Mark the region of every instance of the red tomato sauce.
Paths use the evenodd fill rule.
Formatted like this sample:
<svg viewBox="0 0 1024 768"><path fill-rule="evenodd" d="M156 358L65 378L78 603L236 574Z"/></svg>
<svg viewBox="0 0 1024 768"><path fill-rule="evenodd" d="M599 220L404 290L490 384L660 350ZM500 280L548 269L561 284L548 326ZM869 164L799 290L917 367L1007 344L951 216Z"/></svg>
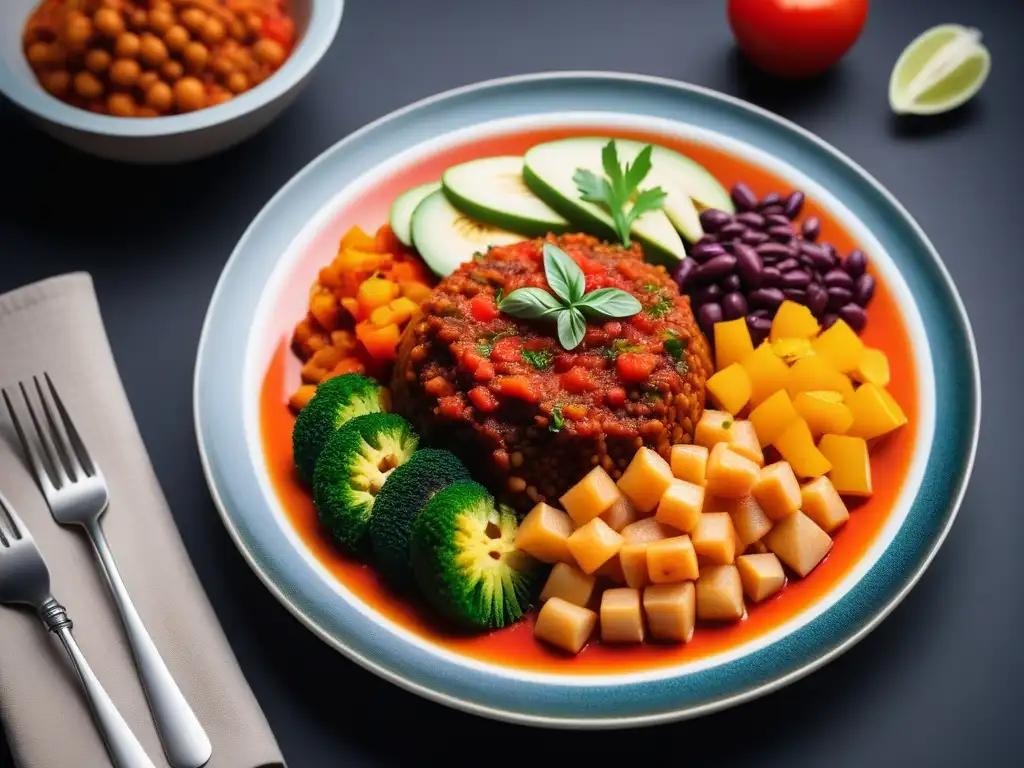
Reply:
<svg viewBox="0 0 1024 768"><path fill-rule="evenodd" d="M294 417L287 405L287 396L294 383L287 372L290 354L287 341L282 341L265 373L260 398L261 429L267 469L279 501L296 532L318 560L359 599L394 623L449 651L502 666L563 673L611 673L671 666L719 653L764 635L808 609L847 575L874 542L892 510L906 478L914 451L918 411L916 374L910 338L893 294L878 274L878 288L869 309L869 323L862 337L866 344L884 350L890 362L892 382L888 388L909 419L908 425L872 447L871 462L875 493L871 499L851 504L851 519L836 535L830 555L805 579L791 581L780 593L758 605L748 605L748 616L740 622L724 626L698 625L692 641L684 645L611 646L592 641L577 657L569 657L538 642L532 636L534 613L513 627L481 635L463 635L436 620L427 606L395 595L370 567L341 553L319 527L310 493L295 476L291 453L291 433ZM534 144L575 135L607 135L606 129L599 127L526 132L464 144L383 181L343 214L351 223L374 227L385 219L394 196L408 187L438 178L443 169L453 164L491 155L521 153ZM714 148L658 134L620 133L614 134L675 148L707 167L727 188L742 179L759 195L792 189L783 179ZM807 200L803 214L822 218L822 240L831 242L844 254L858 245L814 200Z"/></svg>

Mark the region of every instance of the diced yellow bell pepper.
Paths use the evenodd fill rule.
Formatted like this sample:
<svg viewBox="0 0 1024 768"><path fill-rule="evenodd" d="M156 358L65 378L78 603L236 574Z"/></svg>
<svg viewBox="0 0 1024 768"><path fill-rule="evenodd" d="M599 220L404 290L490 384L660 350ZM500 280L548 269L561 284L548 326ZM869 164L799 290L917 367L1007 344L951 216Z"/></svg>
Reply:
<svg viewBox="0 0 1024 768"><path fill-rule="evenodd" d="M800 418L786 389L780 389L765 400L750 413L749 419L753 424L759 440L762 447L772 444L786 429L789 425Z"/></svg>
<svg viewBox="0 0 1024 768"><path fill-rule="evenodd" d="M382 261L382 255L380 254L352 248L347 248L340 251L334 262L334 266L344 272L371 272L379 267Z"/></svg>
<svg viewBox="0 0 1024 768"><path fill-rule="evenodd" d="M750 403L752 407L757 407L767 398L776 392L788 386L789 368L786 364L773 350L772 345L764 342L741 362L748 374L751 384Z"/></svg>
<svg viewBox="0 0 1024 768"><path fill-rule="evenodd" d="M374 276L369 278L361 283L357 292L357 299L364 315L369 315L374 309L386 305L398 296L400 290L397 284L383 277Z"/></svg>
<svg viewBox="0 0 1024 768"><path fill-rule="evenodd" d="M845 321L839 319L829 328L823 332L814 340L813 345L815 352L830 363L833 368L841 373L849 373L857 367L864 345L858 336Z"/></svg>
<svg viewBox="0 0 1024 768"><path fill-rule="evenodd" d="M849 407L843 403L843 398L838 392L826 391L805 391L797 394L793 401L795 409L807 423L813 435L818 436L826 433L845 434L853 422L853 415Z"/></svg>
<svg viewBox="0 0 1024 768"><path fill-rule="evenodd" d="M802 358L815 354L811 339L797 338L783 338L776 341L772 342L772 350L774 354L788 364L792 364Z"/></svg>
<svg viewBox="0 0 1024 768"><path fill-rule="evenodd" d="M802 358L796 361L790 369L788 390L792 398L798 393L804 391L832 391L839 392L846 401L853 393L853 387L848 376L837 371L829 361L821 355L815 355Z"/></svg>
<svg viewBox="0 0 1024 768"><path fill-rule="evenodd" d="M369 321L376 326L384 326L397 321L393 320L393 313L389 306L377 306L370 314Z"/></svg>
<svg viewBox="0 0 1024 768"><path fill-rule="evenodd" d="M392 322L403 324L409 320L419 309L419 304L407 297L403 296L399 296L387 305L392 314Z"/></svg>
<svg viewBox="0 0 1024 768"><path fill-rule="evenodd" d="M790 300L785 300L779 307L773 320L770 333L770 338L772 342L787 338L809 339L817 335L820 327L809 308Z"/></svg>
<svg viewBox="0 0 1024 768"><path fill-rule="evenodd" d="M751 383L748 375L744 367L738 363L732 363L711 376L706 383L706 389L715 404L721 409L735 415L746 405L750 398L751 392Z"/></svg>
<svg viewBox="0 0 1024 768"><path fill-rule="evenodd" d="M871 497L872 491L871 468L867 444L864 439L845 435L837 435L825 434L819 444L820 451L832 465L828 477L835 489L841 494L865 497Z"/></svg>
<svg viewBox="0 0 1024 768"><path fill-rule="evenodd" d="M368 251L373 251L376 246L376 240L374 236L368 234L360 226L353 226L342 236L339 246L340 249L354 249Z"/></svg>
<svg viewBox="0 0 1024 768"><path fill-rule="evenodd" d="M714 329L716 364L716 369L721 370L734 363L742 362L753 350L753 345L745 319L741 317L735 320L716 323Z"/></svg>
<svg viewBox="0 0 1024 768"><path fill-rule="evenodd" d="M907 423L908 419L898 404L884 388L874 384L862 384L848 401L849 407L853 415L853 422L847 433L852 436L868 439L872 439L888 433Z"/></svg>
<svg viewBox="0 0 1024 768"><path fill-rule="evenodd" d="M890 371L888 358L881 350L865 347L861 354L856 368L849 375L855 380L862 383L870 383L883 387L888 386L890 379Z"/></svg>
<svg viewBox="0 0 1024 768"><path fill-rule="evenodd" d="M812 478L824 475L832 469L832 465L826 457L815 445L809 428L803 419L798 418L774 441L774 445L784 460L789 462L794 473L799 477Z"/></svg>

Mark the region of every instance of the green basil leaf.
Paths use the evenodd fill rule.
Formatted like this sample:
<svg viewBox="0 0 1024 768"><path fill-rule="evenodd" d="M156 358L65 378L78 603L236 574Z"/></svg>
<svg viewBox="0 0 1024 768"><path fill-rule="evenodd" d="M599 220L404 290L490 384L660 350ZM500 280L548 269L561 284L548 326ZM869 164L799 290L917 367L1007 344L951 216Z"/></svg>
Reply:
<svg viewBox="0 0 1024 768"><path fill-rule="evenodd" d="M566 302L571 304L581 300L585 290L585 278L582 271L569 255L557 246L551 243L545 243L543 248L545 275L548 283L556 295Z"/></svg>
<svg viewBox="0 0 1024 768"><path fill-rule="evenodd" d="M626 193L631 196L633 192L637 190L640 184L650 171L652 165L651 159L653 147L647 144L637 156L632 164L627 166L625 174L625 179Z"/></svg>
<svg viewBox="0 0 1024 768"><path fill-rule="evenodd" d="M566 308L557 314L557 330L560 344L567 350L572 350L581 343L586 331L586 319L580 311L574 308Z"/></svg>
<svg viewBox="0 0 1024 768"><path fill-rule="evenodd" d="M625 291L615 288L601 288L585 294L581 300L574 305L587 315L593 317L620 318L628 317L638 314L643 308L641 303L633 296Z"/></svg>
<svg viewBox="0 0 1024 768"><path fill-rule="evenodd" d="M536 319L544 317L563 309L562 303L550 293L540 288L530 287L516 289L503 299L498 307L500 312L523 319Z"/></svg>

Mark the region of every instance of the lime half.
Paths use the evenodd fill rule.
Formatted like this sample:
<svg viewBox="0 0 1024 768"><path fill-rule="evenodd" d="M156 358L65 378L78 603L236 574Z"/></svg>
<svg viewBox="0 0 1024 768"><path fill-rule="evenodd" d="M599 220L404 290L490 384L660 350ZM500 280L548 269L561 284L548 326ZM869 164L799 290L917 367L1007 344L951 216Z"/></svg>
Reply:
<svg viewBox="0 0 1024 768"><path fill-rule="evenodd" d="M891 75L889 89L889 99L892 110L898 114L935 114L951 110L964 103L977 93L987 78L991 66L990 54L981 42L981 33L976 29L946 23L927 30L911 42L898 58Z"/></svg>

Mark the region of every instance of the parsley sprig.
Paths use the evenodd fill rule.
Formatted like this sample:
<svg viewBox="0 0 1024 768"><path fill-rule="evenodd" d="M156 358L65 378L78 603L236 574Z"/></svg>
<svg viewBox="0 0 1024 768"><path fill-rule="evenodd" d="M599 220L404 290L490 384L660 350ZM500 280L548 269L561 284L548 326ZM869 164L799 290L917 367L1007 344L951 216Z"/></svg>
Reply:
<svg viewBox="0 0 1024 768"><path fill-rule="evenodd" d="M589 170L581 168L574 173L573 178L583 200L605 206L612 217L614 229L625 246L630 246L630 230L634 221L646 212L661 208L667 195L659 186L638 192L639 185L651 170L652 146L648 145L638 154L632 164L620 165L615 141L611 140L602 150L602 165L606 176L602 177Z"/></svg>
<svg viewBox="0 0 1024 768"><path fill-rule="evenodd" d="M541 288L529 287L514 290L500 301L497 308L505 314L524 319L545 319L556 323L559 342L568 351L581 344L586 331L588 317L603 319L631 317L643 309L640 302L632 295L618 288L602 288L585 293L585 275L569 255L552 243L545 243L543 250L545 277L553 293Z"/></svg>

